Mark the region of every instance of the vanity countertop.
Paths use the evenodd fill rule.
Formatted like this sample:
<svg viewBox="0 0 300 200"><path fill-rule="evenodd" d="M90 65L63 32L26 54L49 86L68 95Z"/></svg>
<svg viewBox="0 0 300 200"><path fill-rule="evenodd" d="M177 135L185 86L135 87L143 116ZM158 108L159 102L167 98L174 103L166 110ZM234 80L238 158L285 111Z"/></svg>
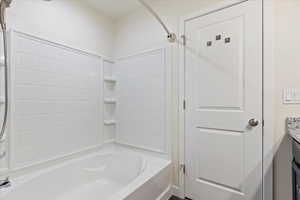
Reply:
<svg viewBox="0 0 300 200"><path fill-rule="evenodd" d="M287 118L286 124L287 132L291 137L299 143L300 143L300 118Z"/></svg>
<svg viewBox="0 0 300 200"><path fill-rule="evenodd" d="M300 143L300 130L295 130L297 131L293 130L288 130L288 133L290 136L291 137L299 143Z"/></svg>

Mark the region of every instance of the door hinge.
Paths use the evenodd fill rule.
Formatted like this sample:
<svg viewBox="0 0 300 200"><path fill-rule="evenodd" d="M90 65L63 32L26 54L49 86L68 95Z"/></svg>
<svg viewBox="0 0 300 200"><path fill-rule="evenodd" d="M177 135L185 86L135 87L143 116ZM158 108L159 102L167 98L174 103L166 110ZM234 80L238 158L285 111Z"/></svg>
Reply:
<svg viewBox="0 0 300 200"><path fill-rule="evenodd" d="M264 128L265 124L265 120L262 120L262 125Z"/></svg>
<svg viewBox="0 0 300 200"><path fill-rule="evenodd" d="M184 100L183 103L183 109L186 110L186 100Z"/></svg>
<svg viewBox="0 0 300 200"><path fill-rule="evenodd" d="M186 36L185 35L181 35L181 37L183 41L183 45L186 46Z"/></svg>
<svg viewBox="0 0 300 200"><path fill-rule="evenodd" d="M182 174L186 174L186 165L185 164L181 164L180 166L180 170L184 173Z"/></svg>

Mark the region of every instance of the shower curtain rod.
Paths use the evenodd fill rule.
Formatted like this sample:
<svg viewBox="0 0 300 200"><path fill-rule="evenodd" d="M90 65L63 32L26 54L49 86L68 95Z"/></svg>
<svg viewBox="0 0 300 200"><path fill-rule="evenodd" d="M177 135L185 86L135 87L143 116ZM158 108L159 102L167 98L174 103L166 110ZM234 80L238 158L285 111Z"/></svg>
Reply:
<svg viewBox="0 0 300 200"><path fill-rule="evenodd" d="M9 96L8 77L8 49L7 45L8 41L7 42L6 18L5 13L7 8L11 6L10 5L12 2L12 0L0 0L0 23L3 37L3 41L4 61L4 94L5 92L4 101L5 99L4 106L5 106L3 115L3 119L2 124L0 130L0 141L4 141L3 140L5 133L8 119L9 109L8 110L9 103L9 99L8 94ZM4 157L6 154L6 152L4 152L0 155L0 159ZM5 180L3 181L9 181L7 180L9 179Z"/></svg>
<svg viewBox="0 0 300 200"><path fill-rule="evenodd" d="M177 38L175 33L170 32L168 28L159 16L152 8L151 6L147 4L144 0L138 0L150 13L154 16L161 25L166 32L167 34L167 38L169 42L173 43L176 41L176 37Z"/></svg>

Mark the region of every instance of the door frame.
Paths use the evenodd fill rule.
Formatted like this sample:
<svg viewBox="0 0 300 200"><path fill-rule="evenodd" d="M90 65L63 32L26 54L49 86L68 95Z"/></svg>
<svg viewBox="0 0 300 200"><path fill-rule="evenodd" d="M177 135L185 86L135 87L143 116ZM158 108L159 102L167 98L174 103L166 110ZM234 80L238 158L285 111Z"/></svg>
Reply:
<svg viewBox="0 0 300 200"><path fill-rule="evenodd" d="M262 186L263 200L273 200L273 165L274 149L273 151L274 143L274 93L274 73L275 75L273 64L273 44L274 40L273 31L273 13L274 0L256 0L261 1L262 5L263 20L262 35L263 40L262 45L263 53L262 70L263 80L262 84L263 90L262 106L263 124L263 156L262 154L263 162L263 182ZM246 2L247 0L226 0L211 6L210 6L199 11L183 17L180 19L179 32L181 39L179 47L179 67L178 71L179 85L178 83L179 91L179 100L178 109L179 121L178 125L179 135L179 162L180 166L179 177L179 186L175 192L179 197L184 198L185 196L185 175L182 167L185 163L185 110L183 105L185 100L185 47L183 44L183 36L185 32L185 22L189 20L216 12L232 6Z"/></svg>

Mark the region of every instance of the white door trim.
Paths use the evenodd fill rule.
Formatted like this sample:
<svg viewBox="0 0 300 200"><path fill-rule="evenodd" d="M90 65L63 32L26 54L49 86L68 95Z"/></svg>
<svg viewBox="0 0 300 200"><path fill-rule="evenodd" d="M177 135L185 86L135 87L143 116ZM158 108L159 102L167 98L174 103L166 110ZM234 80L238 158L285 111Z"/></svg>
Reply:
<svg viewBox="0 0 300 200"><path fill-rule="evenodd" d="M265 124L263 130L264 137L263 138L263 200L273 200L273 176L274 140L274 121L275 115L274 111L275 107L274 94L275 87L274 86L274 78L275 70L274 72L273 53L273 43L274 39L273 32L273 26L274 10L273 12L274 4L274 0L263 0L263 116Z"/></svg>
<svg viewBox="0 0 300 200"><path fill-rule="evenodd" d="M274 144L274 105L274 80L273 57L273 0L260 0L263 5L263 42L262 46L263 50L263 102L263 117L264 121L263 134L263 185L262 187L264 200L273 200L273 160L274 154L273 150ZM178 110L179 114L179 163L184 165L185 161L185 111L183 105L185 97L185 82L184 47L181 43L179 46L179 76L178 74L179 82L179 106ZM179 34L184 36L185 22L194 18L208 14L246 1L248 0L227 0L201 10L197 12L181 18L180 23ZM185 193L185 177L182 169L179 173L179 179L180 197L184 199Z"/></svg>

